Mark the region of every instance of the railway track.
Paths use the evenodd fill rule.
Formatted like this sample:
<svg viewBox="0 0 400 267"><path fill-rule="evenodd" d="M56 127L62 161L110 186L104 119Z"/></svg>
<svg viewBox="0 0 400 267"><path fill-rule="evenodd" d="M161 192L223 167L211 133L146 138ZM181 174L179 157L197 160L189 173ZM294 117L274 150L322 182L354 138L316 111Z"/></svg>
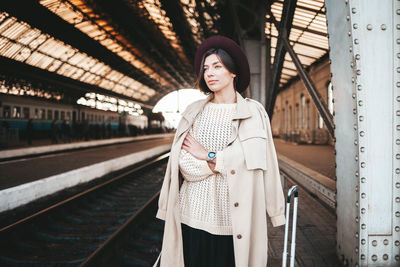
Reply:
<svg viewBox="0 0 400 267"><path fill-rule="evenodd" d="M115 266L115 256L121 261L117 265L149 266L154 262L159 253L163 228L162 222L154 218L156 206L156 201L164 176L168 155L166 154L140 167L126 172L102 184L98 185L26 218L0 229L0 266L30 265L51 266L77 266L81 265L106 266ZM119 253L115 244L125 244L124 253ZM112 260L110 264L105 264L106 260Z"/></svg>

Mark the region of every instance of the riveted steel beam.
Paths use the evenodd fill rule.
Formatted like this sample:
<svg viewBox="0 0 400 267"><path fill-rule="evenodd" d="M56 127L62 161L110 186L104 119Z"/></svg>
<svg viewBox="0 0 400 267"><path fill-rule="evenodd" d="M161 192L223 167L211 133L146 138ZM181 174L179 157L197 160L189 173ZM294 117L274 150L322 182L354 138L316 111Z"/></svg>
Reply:
<svg viewBox="0 0 400 267"><path fill-rule="evenodd" d="M281 23L277 26L276 26L279 31L279 36L277 42L272 70L271 79L270 79L266 94L266 109L271 119L273 115L273 110L275 103L278 91L279 84L281 76L284 59L286 52L283 42L282 36L287 36L289 35L292 24L295 8L296 8L297 0L285 0L282 13ZM272 11L268 10L269 14L272 15Z"/></svg>

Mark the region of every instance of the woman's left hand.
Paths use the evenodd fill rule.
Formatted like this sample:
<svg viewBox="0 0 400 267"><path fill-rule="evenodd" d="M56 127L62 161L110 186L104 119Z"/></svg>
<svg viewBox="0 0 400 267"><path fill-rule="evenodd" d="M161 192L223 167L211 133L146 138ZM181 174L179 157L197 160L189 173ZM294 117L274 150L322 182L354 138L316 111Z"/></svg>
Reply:
<svg viewBox="0 0 400 267"><path fill-rule="evenodd" d="M196 158L200 160L207 160L207 150L193 137L188 133L185 138L182 145L182 149L183 149L191 154Z"/></svg>

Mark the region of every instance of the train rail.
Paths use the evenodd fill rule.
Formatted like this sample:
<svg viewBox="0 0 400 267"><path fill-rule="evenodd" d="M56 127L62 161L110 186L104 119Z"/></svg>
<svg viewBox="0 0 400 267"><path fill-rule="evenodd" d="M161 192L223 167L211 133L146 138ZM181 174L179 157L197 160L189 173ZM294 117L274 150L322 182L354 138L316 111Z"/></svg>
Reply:
<svg viewBox="0 0 400 267"><path fill-rule="evenodd" d="M25 218L0 229L0 265L4 266L15 265L67 266L90 265L102 255L107 255L110 247L126 229L134 229L137 233L132 234L133 240L126 240L132 243L133 253L124 253L127 263L132 263L136 266L149 266L157 257L161 246L162 222L154 218L151 208L155 208L155 203L164 175L168 153L144 165L126 172L108 181L98 185ZM151 248L147 253L142 252L144 248ZM137 252L136 248L142 248L141 252ZM146 224L141 224L144 220Z"/></svg>

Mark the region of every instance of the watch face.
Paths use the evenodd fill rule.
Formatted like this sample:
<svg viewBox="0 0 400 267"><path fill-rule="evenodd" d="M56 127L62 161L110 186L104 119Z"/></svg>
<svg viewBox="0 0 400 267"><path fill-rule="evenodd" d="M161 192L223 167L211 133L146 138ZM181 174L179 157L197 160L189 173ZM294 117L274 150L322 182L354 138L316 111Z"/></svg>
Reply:
<svg viewBox="0 0 400 267"><path fill-rule="evenodd" d="M208 155L209 158L214 158L216 155L216 153L214 152L209 152Z"/></svg>

